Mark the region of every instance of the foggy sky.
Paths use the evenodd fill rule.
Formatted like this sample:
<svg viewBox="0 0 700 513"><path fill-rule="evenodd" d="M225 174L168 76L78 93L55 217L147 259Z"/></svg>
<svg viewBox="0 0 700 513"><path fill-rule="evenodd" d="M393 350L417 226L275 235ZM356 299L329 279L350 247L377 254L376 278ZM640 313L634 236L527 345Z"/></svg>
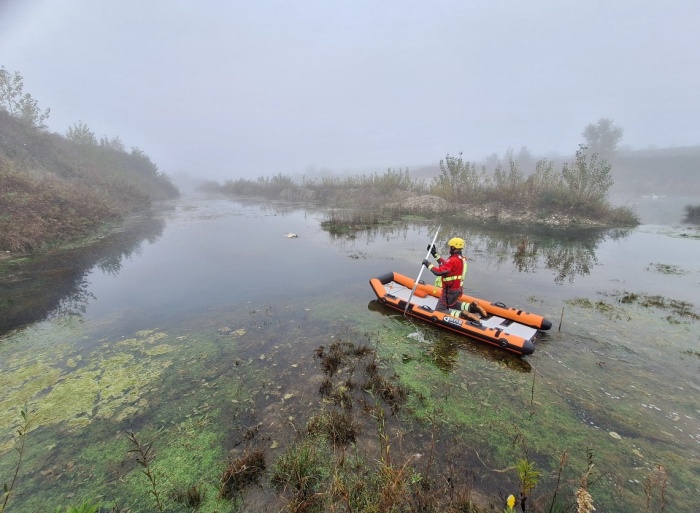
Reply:
<svg viewBox="0 0 700 513"><path fill-rule="evenodd" d="M300 173L312 166L338 172L422 166L460 152L471 161L525 146L536 155L571 154L578 148L584 126L606 116L625 129L622 144L636 148L699 145L700 141L700 3L696 0L517 1L505 0L303 1L51 0L0 0L0 65L23 74L25 87L43 108L50 107L49 130L63 134L75 122L84 121L98 136L120 137L127 147L141 147L163 171L223 179Z"/></svg>

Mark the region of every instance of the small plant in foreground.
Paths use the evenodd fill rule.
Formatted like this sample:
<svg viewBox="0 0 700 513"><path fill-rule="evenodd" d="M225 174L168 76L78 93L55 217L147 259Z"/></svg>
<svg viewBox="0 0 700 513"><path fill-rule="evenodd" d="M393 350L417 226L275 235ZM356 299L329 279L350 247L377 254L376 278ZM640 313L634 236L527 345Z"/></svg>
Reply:
<svg viewBox="0 0 700 513"><path fill-rule="evenodd" d="M194 484L183 490L177 490L172 493L171 498L176 502L185 505L188 511L197 511L205 499L206 495L204 489L196 484Z"/></svg>
<svg viewBox="0 0 700 513"><path fill-rule="evenodd" d="M314 438L307 438L290 446L275 464L272 470L271 477L272 484L279 489L291 493L291 511L302 511L313 510L313 505L319 505L324 495L330 474L329 459L327 454L323 449L324 445Z"/></svg>
<svg viewBox="0 0 700 513"><path fill-rule="evenodd" d="M19 445L16 449L18 453L18 459L13 477L9 484L5 483L3 486L3 500L0 506L0 513L4 512L13 490L16 483L24 454L26 436L28 431L30 422L26 406L19 411L22 418L22 424L18 431L19 441Z"/></svg>
<svg viewBox="0 0 700 513"><path fill-rule="evenodd" d="M241 457L231 461L225 470L221 478L221 484L219 494L219 498L235 499L248 485L257 483L259 478L266 468L265 455L263 450L255 450L245 454Z"/></svg>
<svg viewBox="0 0 700 513"><path fill-rule="evenodd" d="M70 506L65 509L65 513L100 513L100 501L88 500L76 507ZM56 510L56 513L60 513L63 511L59 506Z"/></svg>
<svg viewBox="0 0 700 513"><path fill-rule="evenodd" d="M652 511L651 507L654 493L654 490L658 488L659 492L659 511L663 513L665 511L666 499L666 490L668 482L667 477L667 470L663 465L657 464L655 468L651 470L644 483L644 489L646 497L646 512Z"/></svg>
<svg viewBox="0 0 700 513"><path fill-rule="evenodd" d="M592 513L595 509L592 497L588 491L588 478L594 466L592 460L593 456L591 450L588 453L588 464L586 473L581 477L581 484L577 491L576 490L577 513Z"/></svg>
<svg viewBox="0 0 700 513"><path fill-rule="evenodd" d="M163 503L157 488L156 476L151 467L151 463L155 460L155 455L152 451L152 443L145 445L142 444L135 433L129 431L127 432L129 440L134 444L135 448L129 451L130 452L138 453L136 460L143 468L142 472L146 475L150 482L151 486L151 492L156 500L158 511L163 513Z"/></svg>
<svg viewBox="0 0 700 513"><path fill-rule="evenodd" d="M345 446L354 442L357 434L357 427L348 413L340 413L335 410L331 410L322 412L312 417L307 426L308 434L315 435L321 435L336 446Z"/></svg>
<svg viewBox="0 0 700 513"><path fill-rule="evenodd" d="M521 498L520 502L522 510L526 511L525 503L529 497L531 492L538 483L541 472L535 469L534 464L526 459L520 459L516 465L516 468L520 482L521 492Z"/></svg>

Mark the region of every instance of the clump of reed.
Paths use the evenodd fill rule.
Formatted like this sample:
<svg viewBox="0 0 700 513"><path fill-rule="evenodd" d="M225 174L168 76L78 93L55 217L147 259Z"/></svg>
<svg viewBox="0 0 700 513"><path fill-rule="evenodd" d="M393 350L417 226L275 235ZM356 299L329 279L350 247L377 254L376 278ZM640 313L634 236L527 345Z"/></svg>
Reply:
<svg viewBox="0 0 700 513"><path fill-rule="evenodd" d="M341 340L330 343L329 347L319 346L315 351L315 355L320 361L321 367L327 375L331 377L337 372L341 365L349 361L349 357L353 356L359 358L372 353L371 349L364 345L358 346L351 342Z"/></svg>
<svg viewBox="0 0 700 513"><path fill-rule="evenodd" d="M358 428L348 412L339 413L337 410L327 410L314 415L307 424L307 430L310 435L315 436L321 436L336 446L346 446L355 442Z"/></svg>
<svg viewBox="0 0 700 513"><path fill-rule="evenodd" d="M266 469L266 461L264 451L260 449L256 449L248 452L238 458L231 460L224 471L220 480L219 497L234 500L242 493L244 489L253 484L257 484Z"/></svg>
<svg viewBox="0 0 700 513"><path fill-rule="evenodd" d="M206 493L203 487L197 484L193 484L181 490L180 489L176 490L171 493L171 497L174 502L184 505L187 509L187 511L197 511L202 505L206 499Z"/></svg>
<svg viewBox="0 0 700 513"><path fill-rule="evenodd" d="M315 438L305 438L290 445L283 454L275 463L271 469L270 482L281 493L289 496L289 510L294 512L307 511L323 511L320 507L323 503L326 489L331 471L330 463L331 459L326 447Z"/></svg>

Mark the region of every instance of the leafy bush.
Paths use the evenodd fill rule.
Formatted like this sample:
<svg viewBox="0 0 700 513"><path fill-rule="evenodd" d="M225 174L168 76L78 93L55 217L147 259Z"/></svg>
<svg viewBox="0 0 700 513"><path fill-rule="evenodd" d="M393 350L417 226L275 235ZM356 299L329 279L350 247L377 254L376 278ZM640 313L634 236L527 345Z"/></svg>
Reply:
<svg viewBox="0 0 700 513"><path fill-rule="evenodd" d="M695 206L689 205L684 206L685 213L686 212L684 221L685 223L700 224L700 205Z"/></svg>
<svg viewBox="0 0 700 513"><path fill-rule="evenodd" d="M475 164L464 161L461 152L458 157L447 155L445 160L440 160L440 167L441 173L438 177L434 178L430 185L430 193L437 196L441 197L450 202L465 203L476 200L479 196L481 181L480 177L477 173Z"/></svg>
<svg viewBox="0 0 700 513"><path fill-rule="evenodd" d="M583 149L579 149L576 153L576 161L571 165L564 163L561 173L574 207L585 207L602 203L606 201L608 191L613 184L613 180L610 174L611 166L604 160L598 160L597 154L587 155Z"/></svg>
<svg viewBox="0 0 700 513"><path fill-rule="evenodd" d="M492 190L491 197L503 202L513 202L518 200L522 200L525 182L524 174L520 169L517 160L510 158L509 163L508 170L504 170L500 163L496 168L493 175L493 186L495 190Z"/></svg>

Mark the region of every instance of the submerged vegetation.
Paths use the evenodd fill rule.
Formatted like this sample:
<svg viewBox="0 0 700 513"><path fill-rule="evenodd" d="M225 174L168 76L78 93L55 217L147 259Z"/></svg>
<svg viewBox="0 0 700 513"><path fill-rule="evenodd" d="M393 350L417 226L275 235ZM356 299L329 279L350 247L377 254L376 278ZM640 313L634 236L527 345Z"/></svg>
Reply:
<svg viewBox="0 0 700 513"><path fill-rule="evenodd" d="M523 222L564 226L633 226L639 223L637 216L628 207L612 207L608 201L608 192L613 183L610 164L582 148L577 152L574 163L564 163L558 171L552 162L543 159L536 164L534 173L526 175L512 154L506 164L499 163L492 174L459 156L447 156L440 164L440 174L428 182L411 179L408 169L388 170L382 175L377 174L340 178L305 179L297 183L289 177L281 174L268 178L230 180L223 184L209 183L204 187L235 195L302 201L313 201L321 204L354 209L362 213L335 216L325 223L338 233L351 225L375 224L389 221L397 216L418 212L423 213L450 212L466 218L485 218L506 222Z"/></svg>
<svg viewBox="0 0 700 513"><path fill-rule="evenodd" d="M158 464L158 446L180 445L181 427L172 434L170 443L162 436L164 427L155 431L155 442L143 443L140 434L128 430L123 434L131 445L120 447L137 463L118 471L118 479L130 483L141 495L140 506L123 510L114 499L87 499L77 507L67 506L65 512L112 511L246 511L246 494L253 486L276 491L283 504L281 511L298 512L418 512L475 513L493 511L494 507L514 511L515 496L486 498L474 493L472 477L460 475L438 455L439 438L452 436L447 428L439 430L437 422L412 426L424 439L414 446L398 434L402 429L398 417L410 391L397 384L398 376L386 377L380 375L376 351L363 344L335 340L327 350L322 345L314 352L325 375L336 380L330 388L346 387L350 403L344 407L322 404L318 413L312 416L305 431L299 431L284 450L275 457L268 469L269 451L259 447L265 439L257 427L244 435L247 444L241 455L212 467L222 468L216 494L206 493L212 487L197 483L179 484L173 463L186 464L179 456L167 463ZM568 459L561 457L555 487L541 496L532 496L543 475L535 462L525 457L507 469L517 480L520 491L517 501L523 511L542 512L569 509L574 501L574 483L565 483L562 478ZM19 432L20 456L24 453L29 418L22 409L23 427ZM22 461L16 464L15 475L5 494L0 512L9 504ZM197 447L187 444L180 446L183 452L196 451ZM355 441L360 436L378 441L370 444ZM512 441L513 446L525 444L519 434ZM402 388L401 400L396 402L397 388ZM583 479L587 480L592 468L591 464ZM655 493L651 486L648 498ZM143 485L135 485L139 478ZM575 496L579 501L580 489Z"/></svg>
<svg viewBox="0 0 700 513"><path fill-rule="evenodd" d="M136 147L127 152L119 137L98 139L82 121L69 128L66 136L47 132L44 120L49 116L49 109L41 113L30 94L23 92L22 76L17 73L11 75L3 67L0 71L0 251L16 253L33 252L55 243L70 240L93 233L103 224L118 219L126 214L146 208L154 200L176 197L179 193L166 174L160 171L145 153Z"/></svg>
<svg viewBox="0 0 700 513"><path fill-rule="evenodd" d="M285 384L280 375L290 364L253 338L244 341L266 354L241 362L235 345L251 332L264 340L274 337L279 325L266 323L267 315L263 311L238 329L219 329L177 337L148 329L114 343L102 339L95 351L111 371L99 374L101 386L86 394L77 392L85 380L96 381L96 365L87 353L80 356L63 345L59 358L37 353L44 371L22 371L29 363L15 356L7 369L7 383L25 382L34 393L30 418L33 430L19 429L13 445L29 458L20 465L7 448L0 455L0 477L16 488L11 476L16 472L21 493L6 495L7 511L35 511L37 504L59 511L187 511L390 512L484 513L491 511L593 511L593 507L621 511L661 511L678 501L679 482L672 486L661 462L647 468L640 462L631 477L640 476L644 489L625 489L626 476L615 476L609 459L622 458L623 469L629 452L646 462L658 457L637 432L638 413L611 411L606 422L625 428L631 447L607 426L602 432L578 422L577 410L596 412L576 390L540 388L540 376L512 372L494 360L475 358L482 368L461 376L440 369L433 351L404 339L411 325L367 335L343 329L343 335L321 336L307 367ZM48 483L62 484L78 506L55 509L60 497L30 497ZM275 345L317 336L312 325L272 339ZM107 430L106 440L85 442L86 423L95 423L98 431ZM151 357L150 367L171 368L172 373L155 375L142 367L142 358L127 358L131 354ZM501 382L513 391L494 404L493 386ZM42 429L49 421L59 426L59 444ZM58 368L75 369L61 377L49 370L54 359ZM543 429L557 431L555 439L539 439ZM76 456L63 451L73 442L81 446ZM300 401L294 412L286 408L298 393ZM52 380L31 385L42 373ZM631 425L617 417L632 414ZM18 399L21 390L11 387L12 397ZM268 371L260 373L259 364L269 363ZM305 387L290 389L295 380ZM42 387L53 388L44 398ZM688 482L679 472L674 479ZM9 412L19 411L7 401ZM226 340L220 347L213 339Z"/></svg>

